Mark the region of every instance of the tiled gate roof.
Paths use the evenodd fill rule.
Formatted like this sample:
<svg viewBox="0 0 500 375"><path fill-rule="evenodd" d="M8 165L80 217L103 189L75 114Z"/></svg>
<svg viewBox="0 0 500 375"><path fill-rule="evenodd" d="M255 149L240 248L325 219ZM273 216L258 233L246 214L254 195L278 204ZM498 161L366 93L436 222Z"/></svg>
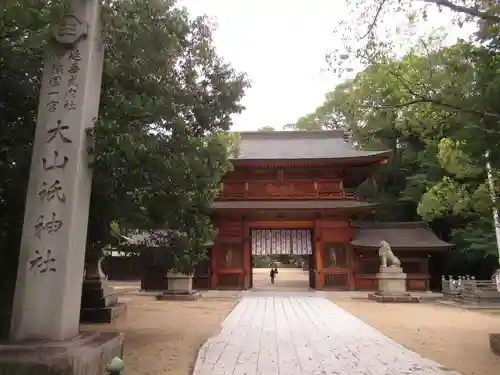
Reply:
<svg viewBox="0 0 500 375"><path fill-rule="evenodd" d="M417 249L421 248L430 249L444 249L452 247L453 245L438 238L434 232L429 228L425 222L382 222L378 223L364 223L358 224L359 229L351 243L354 247L376 248L380 247L380 242L383 240L389 243L392 248L407 249Z"/></svg>
<svg viewBox="0 0 500 375"><path fill-rule="evenodd" d="M360 151L355 149L350 141L348 142L343 131L275 131L273 132L244 132L240 133L241 138L237 160L288 160L311 159L345 159L373 157L378 158L389 155L391 151Z"/></svg>

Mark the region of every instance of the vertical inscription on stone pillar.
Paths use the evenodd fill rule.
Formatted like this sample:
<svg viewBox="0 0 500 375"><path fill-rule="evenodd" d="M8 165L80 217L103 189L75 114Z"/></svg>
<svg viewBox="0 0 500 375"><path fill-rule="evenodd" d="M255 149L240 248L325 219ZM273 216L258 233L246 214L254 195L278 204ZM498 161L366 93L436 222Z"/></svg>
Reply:
<svg viewBox="0 0 500 375"><path fill-rule="evenodd" d="M72 13L65 15L55 27L44 69L26 208L11 331L12 339L30 339L57 340L70 338L78 334L78 327L91 180L87 157L87 128L91 127L97 115L102 70L103 50L100 36L98 0L72 0Z"/></svg>
<svg viewBox="0 0 500 375"><path fill-rule="evenodd" d="M56 48L53 55L48 58L52 61L47 84L52 89L49 93L46 107L48 124L47 128L45 152L53 155L53 163L49 163L45 156L40 159L42 166L42 173L50 182L42 181L38 193L39 199L39 215L34 225L35 242L31 257L28 262L30 271L36 275L42 275L48 271L57 272L57 252L46 247L45 242L51 242L55 239L46 237L56 235L63 225L63 221L56 218L59 210L64 209L61 205L66 204L66 195L64 191L64 187L58 177L65 172L66 165L72 161L66 155L69 151L64 149L66 145L74 142L66 135L70 130L68 125L63 124L63 120L67 119L60 102L61 92L66 87L64 107L65 111L75 110L78 91L76 82L81 58L79 49L61 50ZM52 219L45 222L46 213L47 209L52 210ZM62 78L70 76L67 81ZM69 84L71 79L74 84ZM67 66L67 74L64 73Z"/></svg>

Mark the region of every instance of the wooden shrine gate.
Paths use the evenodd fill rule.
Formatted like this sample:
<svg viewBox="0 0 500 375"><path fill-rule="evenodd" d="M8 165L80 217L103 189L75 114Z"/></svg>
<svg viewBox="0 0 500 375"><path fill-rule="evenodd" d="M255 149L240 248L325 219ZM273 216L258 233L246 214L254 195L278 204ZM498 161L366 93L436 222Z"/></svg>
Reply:
<svg viewBox="0 0 500 375"><path fill-rule="evenodd" d="M315 260L313 248L313 234L311 229L252 229L251 234L250 243L252 256L275 255L299 255L308 257L309 271L309 286L315 289ZM250 278L250 287L253 287L253 271Z"/></svg>
<svg viewBox="0 0 500 375"><path fill-rule="evenodd" d="M252 255L296 254L309 256L309 285L316 289L352 289L354 282L351 265L352 250L348 244L353 235L353 231L347 220L303 220L299 221L285 220L229 220L217 222L219 230L212 251L212 256L210 272L210 289L247 289L253 287Z"/></svg>

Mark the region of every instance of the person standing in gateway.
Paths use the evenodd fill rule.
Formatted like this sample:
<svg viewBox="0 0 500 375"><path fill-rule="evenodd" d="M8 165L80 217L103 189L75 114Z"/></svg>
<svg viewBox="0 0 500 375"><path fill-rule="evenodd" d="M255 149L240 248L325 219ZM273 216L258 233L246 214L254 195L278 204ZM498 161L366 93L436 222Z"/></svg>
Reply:
<svg viewBox="0 0 500 375"><path fill-rule="evenodd" d="M278 273L278 271L276 267L274 268L272 268L270 272L271 283L274 284L275 282L275 277Z"/></svg>

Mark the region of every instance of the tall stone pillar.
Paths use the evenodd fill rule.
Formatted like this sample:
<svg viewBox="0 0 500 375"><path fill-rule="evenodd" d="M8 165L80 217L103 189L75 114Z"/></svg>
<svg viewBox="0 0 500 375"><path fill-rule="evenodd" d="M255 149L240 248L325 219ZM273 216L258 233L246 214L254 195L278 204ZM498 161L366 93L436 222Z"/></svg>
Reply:
<svg viewBox="0 0 500 375"><path fill-rule="evenodd" d="M111 332L78 332L91 182L91 172L89 168L89 153L93 148L93 125L98 111L103 59L103 50L99 22L99 0L72 0L70 11L54 29L44 68L28 190L9 342L0 343L0 373L19 374L32 373L35 368L38 374L64 375L89 375L102 374L106 365L113 357L123 355L123 335Z"/></svg>
<svg viewBox="0 0 500 375"><path fill-rule="evenodd" d="M103 59L103 48L99 27L100 6L98 0L72 0L70 11L54 29L44 68L28 190L9 342L0 343L0 373L22 374L31 373L35 367L38 374L67 375L92 375L104 373L105 365L115 356L121 356L123 348L123 334L108 332L78 332L91 182L91 172L89 168L89 150L93 148L93 125L98 111Z"/></svg>
<svg viewBox="0 0 500 375"><path fill-rule="evenodd" d="M103 47L100 30L100 6L98 0L72 0L70 10L53 29L44 67L26 206L10 336L12 340L63 340L75 337L79 332L79 318L92 173L89 167L89 152L93 147L93 124L97 117L103 64Z"/></svg>

